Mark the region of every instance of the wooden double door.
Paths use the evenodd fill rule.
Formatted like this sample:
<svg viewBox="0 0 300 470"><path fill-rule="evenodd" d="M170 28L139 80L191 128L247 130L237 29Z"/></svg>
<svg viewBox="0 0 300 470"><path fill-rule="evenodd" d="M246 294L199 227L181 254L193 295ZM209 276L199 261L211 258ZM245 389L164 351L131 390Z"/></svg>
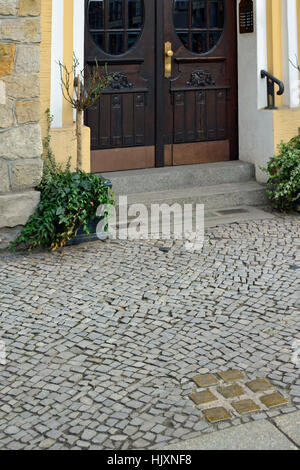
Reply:
<svg viewBox="0 0 300 470"><path fill-rule="evenodd" d="M236 40L236 0L88 0L86 5L85 61L88 67L96 63L106 66L111 77L110 87L105 90L97 103L85 113L85 124L91 128L91 167L93 172L97 172L223 161L237 158L237 63Z"/></svg>

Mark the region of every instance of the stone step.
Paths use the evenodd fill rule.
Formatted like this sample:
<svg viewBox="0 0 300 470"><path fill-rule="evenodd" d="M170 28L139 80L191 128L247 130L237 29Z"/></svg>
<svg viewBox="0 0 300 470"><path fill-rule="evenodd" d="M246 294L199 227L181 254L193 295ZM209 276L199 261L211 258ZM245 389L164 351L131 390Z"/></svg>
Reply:
<svg viewBox="0 0 300 470"><path fill-rule="evenodd" d="M254 181L249 181L242 183L220 184L212 186L206 186L183 188L150 192L143 192L132 194L128 194L127 199L127 204L143 204L148 207L152 204L167 204L171 205L175 203L186 204L196 203L205 205L205 210L210 209L218 209L233 208L239 206L260 206L268 204L268 198L266 194L266 188ZM116 204L119 205L120 201L118 196L115 196Z"/></svg>
<svg viewBox="0 0 300 470"><path fill-rule="evenodd" d="M226 161L228 162L213 163L172 167L157 168L125 171L104 173L101 175L111 181L113 186L113 190L116 195L124 194L128 194L144 193L158 191L176 190L187 188L205 187L235 183L242 183L254 180L255 176L254 164L240 161Z"/></svg>

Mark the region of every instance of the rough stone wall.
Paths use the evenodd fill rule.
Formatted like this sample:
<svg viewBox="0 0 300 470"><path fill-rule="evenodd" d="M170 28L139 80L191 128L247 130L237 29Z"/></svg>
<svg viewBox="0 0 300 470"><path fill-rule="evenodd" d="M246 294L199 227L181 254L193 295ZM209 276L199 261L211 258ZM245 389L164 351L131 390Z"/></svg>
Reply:
<svg viewBox="0 0 300 470"><path fill-rule="evenodd" d="M42 173L42 150L40 124L40 49L41 33L40 18L41 0L0 0L0 247L16 233L15 227L24 225L29 216L34 212L39 200L39 193L33 189L40 181Z"/></svg>

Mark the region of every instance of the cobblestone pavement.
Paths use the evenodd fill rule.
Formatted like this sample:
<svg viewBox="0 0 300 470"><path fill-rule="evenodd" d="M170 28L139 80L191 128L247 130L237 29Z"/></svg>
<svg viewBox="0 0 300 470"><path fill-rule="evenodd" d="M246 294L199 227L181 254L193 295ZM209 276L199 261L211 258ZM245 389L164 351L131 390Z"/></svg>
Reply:
<svg viewBox="0 0 300 470"><path fill-rule="evenodd" d="M186 252L181 242L176 242L168 253L160 251L158 242L134 241L97 242L64 249L64 254L47 252L22 255L2 254L0 258L0 337L6 348L7 364L0 366L0 447L6 449L86 449L160 448L169 443L254 420L268 419L300 409L300 367L292 362L293 342L300 337L299 253L300 233L300 218L290 216L214 228L207 231L205 246L201 253ZM195 390L194 375L225 370L233 367L244 372L249 380L265 376L290 402L282 408L264 409L245 415L235 414L232 419L211 425L188 396Z"/></svg>

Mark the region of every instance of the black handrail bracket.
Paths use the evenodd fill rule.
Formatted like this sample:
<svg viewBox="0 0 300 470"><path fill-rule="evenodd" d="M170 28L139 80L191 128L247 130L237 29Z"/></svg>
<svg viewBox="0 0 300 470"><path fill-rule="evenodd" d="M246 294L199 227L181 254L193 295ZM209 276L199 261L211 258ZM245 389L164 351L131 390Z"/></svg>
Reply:
<svg viewBox="0 0 300 470"><path fill-rule="evenodd" d="M264 109L274 110L278 109L275 105L275 84L279 85L279 89L276 94L280 96L284 94L285 88L283 82L278 79L268 72L262 69L261 74L261 79L266 78L267 80L267 98L268 104L266 108Z"/></svg>

